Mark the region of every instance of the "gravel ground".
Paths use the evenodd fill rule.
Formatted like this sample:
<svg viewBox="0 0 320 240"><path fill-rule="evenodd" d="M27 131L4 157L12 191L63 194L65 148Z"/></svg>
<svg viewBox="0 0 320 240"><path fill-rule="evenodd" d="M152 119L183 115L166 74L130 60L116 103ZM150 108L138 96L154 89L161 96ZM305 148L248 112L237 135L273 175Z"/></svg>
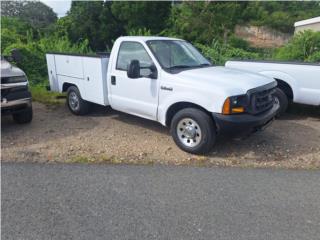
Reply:
<svg viewBox="0 0 320 240"><path fill-rule="evenodd" d="M289 113L280 120L275 121L266 131L256 133L245 139L220 138L211 153L205 156L197 156L183 152L173 142L168 129L155 122L118 112L108 108L103 108L95 106L91 114L81 117L72 115L65 105L49 106L34 102L34 121L28 125L18 125L13 122L10 116L2 117L1 128L2 132L1 156L4 162L88 162L139 163L143 164L150 163L205 165L206 166L243 166L266 167L303 168L320 168L320 118L318 113L295 114Z"/></svg>

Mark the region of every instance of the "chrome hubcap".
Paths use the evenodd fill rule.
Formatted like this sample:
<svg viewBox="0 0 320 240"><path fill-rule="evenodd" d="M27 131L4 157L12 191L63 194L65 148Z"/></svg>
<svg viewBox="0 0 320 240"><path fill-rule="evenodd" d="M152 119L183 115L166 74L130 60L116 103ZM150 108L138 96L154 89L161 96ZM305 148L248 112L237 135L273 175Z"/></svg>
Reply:
<svg viewBox="0 0 320 240"><path fill-rule="evenodd" d="M79 108L79 99L75 92L71 92L69 95L69 104L72 110L77 111Z"/></svg>
<svg viewBox="0 0 320 240"><path fill-rule="evenodd" d="M197 122L194 120L190 118L185 118L181 120L180 120L177 126L177 129L176 129L179 140L186 146L189 147L193 147L197 146L200 142L202 137L201 130Z"/></svg>

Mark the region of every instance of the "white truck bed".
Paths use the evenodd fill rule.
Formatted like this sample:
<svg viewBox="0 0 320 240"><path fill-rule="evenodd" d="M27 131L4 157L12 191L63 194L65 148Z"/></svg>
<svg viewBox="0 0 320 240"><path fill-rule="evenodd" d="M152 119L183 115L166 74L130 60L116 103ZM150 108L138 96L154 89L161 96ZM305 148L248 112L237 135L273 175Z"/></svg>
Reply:
<svg viewBox="0 0 320 240"><path fill-rule="evenodd" d="M109 56L89 55L83 55L56 53L48 53L46 56L49 78L50 87L51 91L62 92L67 89L64 89L71 84L75 84L78 88L83 99L87 101L106 106L109 105L108 99L107 76L107 71L109 59Z"/></svg>
<svg viewBox="0 0 320 240"><path fill-rule="evenodd" d="M292 62L270 61L258 61L242 60L238 61L227 61L225 65L226 67L249 71L265 75L273 78L278 81L278 85L281 89L281 81L287 84L288 88L292 91L292 98L293 102L318 106L320 106L320 64L316 63L302 63Z"/></svg>

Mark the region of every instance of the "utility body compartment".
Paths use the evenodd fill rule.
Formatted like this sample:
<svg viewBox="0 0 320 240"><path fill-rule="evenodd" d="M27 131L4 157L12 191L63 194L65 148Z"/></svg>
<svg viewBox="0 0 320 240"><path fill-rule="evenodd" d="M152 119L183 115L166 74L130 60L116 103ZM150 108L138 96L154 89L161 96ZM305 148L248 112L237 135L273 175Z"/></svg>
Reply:
<svg viewBox="0 0 320 240"><path fill-rule="evenodd" d="M61 92L66 91L66 86L75 85L79 90L82 98L87 101L106 106L109 105L108 97L107 76L107 71L109 59L108 55L99 56L101 55L83 55L55 53L48 53L46 55L48 70L50 87L51 91Z"/></svg>

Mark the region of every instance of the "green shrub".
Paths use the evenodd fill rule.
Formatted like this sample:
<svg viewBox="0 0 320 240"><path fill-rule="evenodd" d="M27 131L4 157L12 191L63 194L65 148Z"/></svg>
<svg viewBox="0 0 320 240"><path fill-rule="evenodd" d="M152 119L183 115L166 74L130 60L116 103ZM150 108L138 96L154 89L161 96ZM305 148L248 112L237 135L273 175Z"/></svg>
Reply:
<svg viewBox="0 0 320 240"><path fill-rule="evenodd" d="M32 96L32 100L35 101L40 102L44 104L52 105L56 105L65 103L65 99L63 99L65 96L65 94L56 93L56 92L47 91L44 85L31 85L30 88Z"/></svg>
<svg viewBox="0 0 320 240"><path fill-rule="evenodd" d="M258 59L262 57L257 53L251 52L238 48L233 47L228 44L223 44L216 40L214 40L210 46L200 44L196 44L196 47L200 49L203 54L208 58L215 64L220 65L224 65L224 64L227 60L234 59Z"/></svg>
<svg viewBox="0 0 320 240"><path fill-rule="evenodd" d="M319 61L320 41L320 32L314 32L310 30L306 30L297 34L292 38L288 44L280 48L275 51L274 58L278 60L287 60L310 61Z"/></svg>
<svg viewBox="0 0 320 240"><path fill-rule="evenodd" d="M46 71L45 59L44 58L43 53L39 47L36 43L32 44L33 43L27 44L23 43L19 42L21 43L14 43L10 45L4 50L4 54L6 55L10 55L10 51L13 49L18 49L21 53L22 58L20 62L16 64L19 67L26 73L30 83L35 84L40 83L43 79L45 77Z"/></svg>
<svg viewBox="0 0 320 240"><path fill-rule="evenodd" d="M150 36L152 35L150 30L145 28L140 28L136 30L134 29L130 31L129 31L128 35L131 36Z"/></svg>
<svg viewBox="0 0 320 240"><path fill-rule="evenodd" d="M77 44L71 44L69 40L65 37L59 38L52 37L50 38L42 38L37 41L33 40L29 40L25 43L18 41L8 46L4 50L4 55L10 55L10 51L15 48L21 52L22 58L21 62L17 63L17 66L24 70L27 75L29 80L32 85L40 84L44 82L47 77L47 68L45 54L48 52L57 52L80 53L86 53L90 52L88 45L88 41L86 40Z"/></svg>
<svg viewBox="0 0 320 240"><path fill-rule="evenodd" d="M228 39L228 43L231 44L229 45L235 48L238 48L246 50L250 50L250 46L248 42L245 40L241 38L237 37L233 35L234 36L232 36Z"/></svg>
<svg viewBox="0 0 320 240"><path fill-rule="evenodd" d="M315 62L320 63L320 50L316 52L315 52L308 57L307 61L310 62Z"/></svg>

